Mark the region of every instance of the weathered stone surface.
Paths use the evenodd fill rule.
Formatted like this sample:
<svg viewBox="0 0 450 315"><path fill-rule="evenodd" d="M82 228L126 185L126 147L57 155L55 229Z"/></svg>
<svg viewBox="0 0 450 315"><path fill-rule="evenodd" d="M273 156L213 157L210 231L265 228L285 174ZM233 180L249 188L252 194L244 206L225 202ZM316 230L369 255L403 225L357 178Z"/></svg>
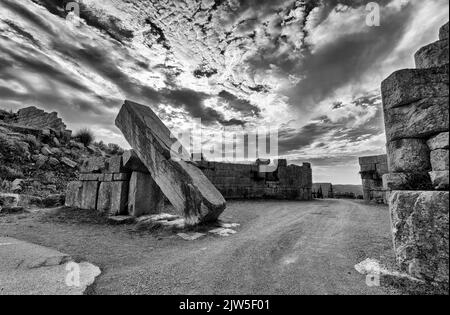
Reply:
<svg viewBox="0 0 450 315"><path fill-rule="evenodd" d="M50 128L56 131L61 132L66 131L66 126L63 122L61 118L58 118L57 112L48 113L35 107L28 107L18 111L17 116L15 123L25 126L43 129L44 128Z"/></svg>
<svg viewBox="0 0 450 315"><path fill-rule="evenodd" d="M430 156L432 168L433 171L444 171L449 170L449 150L443 149L440 149L432 151Z"/></svg>
<svg viewBox="0 0 450 315"><path fill-rule="evenodd" d="M128 210L129 214L135 217L140 217L144 215L157 214L161 213L164 208L164 195L156 183L152 178L151 175L137 172L133 172L132 176L131 176L128 201Z"/></svg>
<svg viewBox="0 0 450 315"><path fill-rule="evenodd" d="M97 206L97 210L103 213L106 213L111 216L121 215L128 214L127 207L128 194L128 190L129 182L102 182L99 189Z"/></svg>
<svg viewBox="0 0 450 315"><path fill-rule="evenodd" d="M417 51L415 55L415 59L416 67L422 69L442 66L449 63L449 40L441 40L423 47Z"/></svg>
<svg viewBox="0 0 450 315"><path fill-rule="evenodd" d="M449 132L445 132L438 134L439 135L433 137L427 141L428 146L431 151L439 149L449 149Z"/></svg>
<svg viewBox="0 0 450 315"><path fill-rule="evenodd" d="M92 173L83 173L79 175L79 180L82 181L103 181L104 179L104 174Z"/></svg>
<svg viewBox="0 0 450 315"><path fill-rule="evenodd" d="M442 40L448 40L449 38L449 23L446 24L440 28L439 35L439 39Z"/></svg>
<svg viewBox="0 0 450 315"><path fill-rule="evenodd" d="M402 106L421 100L421 99L447 97L449 96L449 81L448 77L449 67L450 66L446 65L441 67L425 69L407 69L394 72L392 75L382 82L382 95L384 107L385 109L389 109Z"/></svg>
<svg viewBox="0 0 450 315"><path fill-rule="evenodd" d="M449 270L449 192L434 192L396 191L391 194L390 204L390 208L392 220L392 229L394 236L394 243L397 259L400 267L416 278L437 282L448 282Z"/></svg>
<svg viewBox="0 0 450 315"><path fill-rule="evenodd" d="M212 221L217 219L227 206L225 200L220 193L201 171L190 161L183 161L173 148L177 144L176 140L170 137L171 134L169 130L149 107L126 101L116 120L116 124L141 160L147 167L155 181L175 208L184 215L188 224L196 224L203 221Z"/></svg>
<svg viewBox="0 0 450 315"><path fill-rule="evenodd" d="M430 157L430 151L425 141L420 139L403 139L392 141L387 145L389 170L394 173L407 173L429 171L431 170Z"/></svg>
<svg viewBox="0 0 450 315"><path fill-rule="evenodd" d="M83 182L82 194L81 201L81 209L92 210L96 210L97 203L97 199L99 187L99 182L94 181L91 181L87 182Z"/></svg>
<svg viewBox="0 0 450 315"><path fill-rule="evenodd" d="M435 134L449 130L449 113L448 98L427 98L401 107L391 108L385 108L384 112L387 140L390 141L406 138L425 138Z"/></svg>
<svg viewBox="0 0 450 315"><path fill-rule="evenodd" d="M112 216L108 217L108 223L112 225L123 225L132 224L135 222L135 218L133 216L121 215L119 216Z"/></svg>
<svg viewBox="0 0 450 315"><path fill-rule="evenodd" d="M113 174L113 180L116 181L129 181L131 177L131 174L127 173L120 173L116 174Z"/></svg>
<svg viewBox="0 0 450 315"><path fill-rule="evenodd" d="M433 189L429 174L426 172L412 172L410 173L390 173L383 175L383 188L386 190L429 190Z"/></svg>
<svg viewBox="0 0 450 315"><path fill-rule="evenodd" d="M122 156L112 156L109 161L109 165L108 172L111 173L120 173L123 171Z"/></svg>
<svg viewBox="0 0 450 315"><path fill-rule="evenodd" d="M108 159L107 159L103 157L93 157L95 158L90 158L83 161L82 165L80 167L80 172L83 173L100 173L107 170L108 168Z"/></svg>
<svg viewBox="0 0 450 315"><path fill-rule="evenodd" d="M434 189L439 190L448 190L449 188L449 172L448 170L446 171L433 171L429 173Z"/></svg>
<svg viewBox="0 0 450 315"><path fill-rule="evenodd" d="M109 182L115 181L114 180L114 174L102 174L103 178L102 177L102 181Z"/></svg>
<svg viewBox="0 0 450 315"><path fill-rule="evenodd" d="M123 159L123 167L129 172L136 172L145 173L149 174L150 173L146 166L144 165L134 150L127 150L129 151L125 151L122 157Z"/></svg>
<svg viewBox="0 0 450 315"><path fill-rule="evenodd" d="M83 183L79 181L73 181L75 182L70 182L67 187L66 194L66 198L65 205L68 207L81 208L82 195L83 189Z"/></svg>

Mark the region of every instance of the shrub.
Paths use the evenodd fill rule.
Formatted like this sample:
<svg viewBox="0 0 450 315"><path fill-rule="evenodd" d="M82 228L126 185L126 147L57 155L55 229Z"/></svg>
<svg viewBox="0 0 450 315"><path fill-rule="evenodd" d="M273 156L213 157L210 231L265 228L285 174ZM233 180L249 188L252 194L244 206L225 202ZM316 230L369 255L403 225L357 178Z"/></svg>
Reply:
<svg viewBox="0 0 450 315"><path fill-rule="evenodd" d="M86 147L92 144L95 139L94 135L92 131L88 129L81 129L76 133L75 138L77 141L85 145Z"/></svg>
<svg viewBox="0 0 450 315"><path fill-rule="evenodd" d="M118 145L113 143L109 143L111 144L108 144L108 153L112 155L119 155L124 153L124 150Z"/></svg>

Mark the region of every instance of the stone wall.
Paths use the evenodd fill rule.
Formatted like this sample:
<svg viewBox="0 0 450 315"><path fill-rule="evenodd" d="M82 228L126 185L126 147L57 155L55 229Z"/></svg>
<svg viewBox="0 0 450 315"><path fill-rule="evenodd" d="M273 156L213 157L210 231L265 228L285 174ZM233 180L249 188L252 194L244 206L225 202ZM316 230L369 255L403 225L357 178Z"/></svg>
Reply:
<svg viewBox="0 0 450 315"><path fill-rule="evenodd" d="M279 160L277 170L269 173L260 172L258 164L236 164L202 161L197 163L199 167L208 178L222 194L227 199L258 199L262 198L271 199L304 200L312 200L312 172L310 163L305 163L301 166L293 165L288 166L286 160Z"/></svg>
<svg viewBox="0 0 450 315"><path fill-rule="evenodd" d="M387 203L386 191L383 187L383 181L382 179L384 174L388 173L388 162L387 155L379 155L377 156L371 156L363 157L359 158L359 162L361 170L360 172L362 180L363 190L363 194L364 200L370 202L383 203L383 204Z"/></svg>
<svg viewBox="0 0 450 315"><path fill-rule="evenodd" d="M439 41L420 49L415 56L416 62L416 69L401 70L394 73L382 83L382 93L386 127L389 173L383 176L384 187L389 191L389 203L392 220L392 229L396 256L399 266L413 276L423 280L440 283L448 288L449 256L449 127L449 93L448 24L440 30Z"/></svg>

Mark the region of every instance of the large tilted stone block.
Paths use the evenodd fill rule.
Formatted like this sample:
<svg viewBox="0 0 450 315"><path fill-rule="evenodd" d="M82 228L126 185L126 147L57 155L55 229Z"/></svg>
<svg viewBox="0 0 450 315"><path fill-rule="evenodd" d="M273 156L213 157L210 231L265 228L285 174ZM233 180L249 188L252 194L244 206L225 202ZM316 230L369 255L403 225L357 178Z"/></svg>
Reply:
<svg viewBox="0 0 450 315"><path fill-rule="evenodd" d="M443 149L439 149L431 152L430 158L431 162L432 170L435 171L444 171L449 170L449 150Z"/></svg>
<svg viewBox="0 0 450 315"><path fill-rule="evenodd" d="M409 272L412 276L429 281L445 283L449 281L449 192L415 191L393 191L390 196L390 208L396 257L400 267L405 271Z"/></svg>
<svg viewBox="0 0 450 315"><path fill-rule="evenodd" d="M410 173L389 173L383 175L383 188L386 190L432 190L433 186L431 181L430 176L427 172L414 172Z"/></svg>
<svg viewBox="0 0 450 315"><path fill-rule="evenodd" d="M133 172L129 186L128 209L129 215L136 217L152 214L158 214L162 212L164 208L164 195L156 183L152 178L150 174L146 174L138 172Z"/></svg>
<svg viewBox="0 0 450 315"><path fill-rule="evenodd" d="M431 151L439 149L449 149L449 132L445 132L437 135L428 140L427 143Z"/></svg>
<svg viewBox="0 0 450 315"><path fill-rule="evenodd" d="M389 169L391 173L403 173L426 172L431 171L430 156L430 152L425 140L417 139L402 139L389 142L387 146Z"/></svg>
<svg viewBox="0 0 450 315"><path fill-rule="evenodd" d="M226 207L225 199L196 165L189 161L182 160L178 153L177 139L172 138L169 130L149 107L126 101L121 110L116 120L116 124L141 160L150 172L153 178L165 195L176 209L185 216L187 224L196 224L203 221L212 221L217 219Z"/></svg>
<svg viewBox="0 0 450 315"><path fill-rule="evenodd" d="M433 171L429 173L432 183L433 188L437 190L448 190L449 188L449 172L448 170L446 171Z"/></svg>
<svg viewBox="0 0 450 315"><path fill-rule="evenodd" d="M129 182L121 181L116 182L104 182L100 183L99 191L98 195L97 210L100 212L105 213L111 216L124 215L128 213L127 205L128 197Z"/></svg>
<svg viewBox="0 0 450 315"><path fill-rule="evenodd" d="M440 28L439 35L439 39L442 40L448 40L449 38L449 23L446 24Z"/></svg>
<svg viewBox="0 0 450 315"><path fill-rule="evenodd" d="M401 107L391 108L385 108L384 112L387 140L389 141L407 138L426 138L437 133L444 132L449 130L449 113L448 98L427 98Z"/></svg>
<svg viewBox="0 0 450 315"><path fill-rule="evenodd" d="M132 173L133 172L137 172L149 174L149 171L146 166L142 162L134 150L127 150L129 151L125 151L122 157L123 159L123 168Z"/></svg>
<svg viewBox="0 0 450 315"><path fill-rule="evenodd" d="M449 63L449 40L441 40L436 42L429 45L423 47L415 53L415 58L416 68L422 69L442 66Z"/></svg>
<svg viewBox="0 0 450 315"><path fill-rule="evenodd" d="M79 181L75 181L69 183L66 190L66 197L65 206L69 207L80 208L81 208L82 197L83 187L83 183Z"/></svg>
<svg viewBox="0 0 450 315"><path fill-rule="evenodd" d="M402 106L421 100L421 99L447 97L449 96L449 77L448 79L449 64L441 67L425 69L411 69L399 70L383 81L381 89L382 93L383 105L385 109L389 109Z"/></svg>
<svg viewBox="0 0 450 315"><path fill-rule="evenodd" d="M91 210L96 210L98 192L100 183L95 181L91 181L87 182L83 182L82 195L81 200L81 204L80 208L82 209Z"/></svg>

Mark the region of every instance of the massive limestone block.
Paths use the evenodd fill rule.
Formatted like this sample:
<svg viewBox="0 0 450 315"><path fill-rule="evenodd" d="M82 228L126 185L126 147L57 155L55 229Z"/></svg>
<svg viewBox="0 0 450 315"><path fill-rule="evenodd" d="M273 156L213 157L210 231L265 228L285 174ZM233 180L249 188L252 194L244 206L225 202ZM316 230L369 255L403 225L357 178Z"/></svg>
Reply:
<svg viewBox="0 0 450 315"><path fill-rule="evenodd" d="M81 204L80 208L82 209L91 210L96 210L97 204L97 199L99 187L99 182L94 181L91 181L87 182L83 182L82 194L81 199Z"/></svg>
<svg viewBox="0 0 450 315"><path fill-rule="evenodd" d="M442 66L449 63L449 40L441 40L436 42L429 45L423 47L415 53L415 58L416 68L420 68L422 69Z"/></svg>
<svg viewBox="0 0 450 315"><path fill-rule="evenodd" d="M429 173L432 183L433 188L437 190L448 190L449 188L449 172L448 170L446 171L433 171Z"/></svg>
<svg viewBox="0 0 450 315"><path fill-rule="evenodd" d="M99 212L105 213L111 216L122 215L127 214L127 207L128 193L129 183L125 181L119 181L115 182L104 182L100 183L97 206L96 207Z"/></svg>
<svg viewBox="0 0 450 315"><path fill-rule="evenodd" d="M426 172L414 172L410 173L389 173L383 175L383 189L388 190L432 190L433 186L430 179L430 175Z"/></svg>
<svg viewBox="0 0 450 315"><path fill-rule="evenodd" d="M431 152L430 158L431 162L432 170L435 171L444 171L449 170L449 150L442 149L438 149Z"/></svg>
<svg viewBox="0 0 450 315"><path fill-rule="evenodd" d="M391 108L385 108L384 113L386 129L386 135L388 141L396 140L406 138L425 138L438 133L444 132L449 130L449 113L448 98L427 98L401 107Z"/></svg>
<svg viewBox="0 0 450 315"><path fill-rule="evenodd" d="M203 221L212 221L217 219L227 206L225 200L220 193L195 164L190 161L182 160L178 152L173 148L180 148L175 138L171 138L171 134L169 130L149 107L126 101L121 110L116 120L116 124L141 160L150 172L153 178L165 195L176 209L185 216L187 224L196 224Z"/></svg>
<svg viewBox="0 0 450 315"><path fill-rule="evenodd" d="M128 209L129 215L136 217L152 214L158 214L162 212L164 207L164 195L156 183L152 178L150 174L148 174L137 172L133 172L130 181L128 203Z"/></svg>
<svg viewBox="0 0 450 315"><path fill-rule="evenodd" d="M417 139L402 139L389 142L387 146L389 168L390 172L397 173L403 173L426 172L431 171L430 156L430 152L425 140Z"/></svg>
<svg viewBox="0 0 450 315"><path fill-rule="evenodd" d="M390 197L390 208L395 251L397 260L401 268L417 278L436 282L448 282L449 272L449 192L417 191L394 191Z"/></svg>
<svg viewBox="0 0 450 315"><path fill-rule="evenodd" d="M428 145L430 150L445 149L449 150L449 132L445 132L437 135L428 140L427 143Z"/></svg>
<svg viewBox="0 0 450 315"><path fill-rule="evenodd" d="M448 40L449 38L449 23L446 24L440 28L439 35L439 39L442 40Z"/></svg>
<svg viewBox="0 0 450 315"><path fill-rule="evenodd" d="M384 108L389 109L402 106L421 100L421 99L447 97L449 96L449 80L448 75L449 69L449 64L441 67L425 69L406 69L395 72L389 77L382 82L382 95Z"/></svg>

